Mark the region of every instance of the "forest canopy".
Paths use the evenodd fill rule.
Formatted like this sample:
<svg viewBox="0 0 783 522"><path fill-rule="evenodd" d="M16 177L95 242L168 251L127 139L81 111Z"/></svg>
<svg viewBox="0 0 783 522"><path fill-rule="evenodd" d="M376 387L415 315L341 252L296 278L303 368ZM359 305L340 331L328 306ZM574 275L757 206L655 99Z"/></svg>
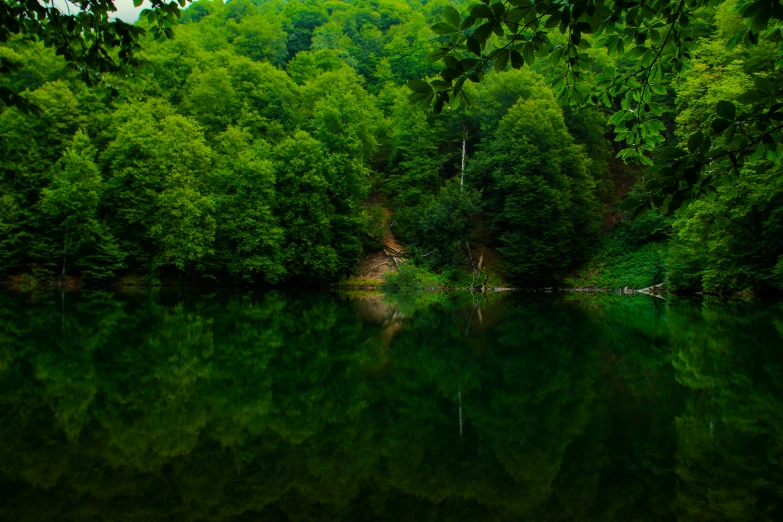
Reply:
<svg viewBox="0 0 783 522"><path fill-rule="evenodd" d="M154 2L134 26L111 18L112 2L84 4L78 13L53 12L50 4L2 1L0 41L0 273L110 280L133 275L152 281L187 277L272 284L328 282L357 273L361 261L391 233L404 245L407 262L456 282L477 269L479 251L496 276L516 285L646 286L666 281L672 288L714 292L783 286L783 192L777 132L780 55L777 3L751 17L743 2L627 4L575 4L510 2L487 5L474 2L383 0L374 2L249 0L198 1L186 6ZM648 215L629 221L627 201L647 204ZM746 152L724 154L731 166L718 173L716 150L734 150L736 145ZM535 17L542 30L531 33L526 16L548 6ZM435 114L409 102L435 103ZM644 171L630 160L655 165ZM600 17L620 18L593 26Z"/></svg>

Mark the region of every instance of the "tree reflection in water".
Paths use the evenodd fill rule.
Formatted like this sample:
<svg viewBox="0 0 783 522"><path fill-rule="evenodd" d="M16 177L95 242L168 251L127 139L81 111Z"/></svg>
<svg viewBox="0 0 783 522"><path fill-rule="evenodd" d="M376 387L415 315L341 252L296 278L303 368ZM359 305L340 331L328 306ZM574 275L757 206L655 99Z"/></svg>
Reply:
<svg viewBox="0 0 783 522"><path fill-rule="evenodd" d="M0 292L0 520L29 520L505 520L781 520L783 396L783 307L780 303L668 302L642 296L507 296L473 301L470 296L428 296L417 302L398 302L378 295L284 294L217 296L124 295L96 292L21 295Z"/></svg>

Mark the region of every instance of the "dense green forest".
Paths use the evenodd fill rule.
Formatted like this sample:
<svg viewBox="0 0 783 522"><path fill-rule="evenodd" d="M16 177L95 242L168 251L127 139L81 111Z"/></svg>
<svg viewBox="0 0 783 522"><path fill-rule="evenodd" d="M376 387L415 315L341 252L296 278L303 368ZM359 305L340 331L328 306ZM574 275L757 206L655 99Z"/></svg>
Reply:
<svg viewBox="0 0 783 522"><path fill-rule="evenodd" d="M622 139L607 125L612 110L559 103L550 81L567 67L554 60L538 60L517 71L499 64L484 71L481 83L463 84L471 103L448 106L438 115L409 104L408 81L437 76L443 67L426 58L444 37L431 30L451 5L466 13L475 2L399 0L331 1L232 0L195 2L184 10L171 39L156 39L154 30L142 39L141 64L131 76L109 74L103 84L88 86L81 73L41 43L11 37L0 48L0 89L22 93L37 110L11 104L0 106L0 272L8 277L24 273L39 278L76 276L91 282L133 276L151 282L179 278L270 284L329 282L356 274L362 257L379 249L380 238L390 229L405 249L407 264L458 282L477 269L479 251L496 277L520 286L564 285L641 288L664 281L673 290L714 292L783 289L783 174L774 143L731 175L720 179L707 195L669 214L655 211L633 220L621 212L620 201L651 184L640 167L622 162ZM727 44L737 32L755 21L741 16L735 0L697 9L689 23L696 40L691 62L653 94L661 113L661 145L694 145L693 136L712 127L716 103L729 99L742 109L742 94L772 76L779 45L767 42ZM598 47L583 50L597 70L626 64L636 57ZM569 35L550 34L554 46ZM136 24L149 29L152 22L144 18Z"/></svg>

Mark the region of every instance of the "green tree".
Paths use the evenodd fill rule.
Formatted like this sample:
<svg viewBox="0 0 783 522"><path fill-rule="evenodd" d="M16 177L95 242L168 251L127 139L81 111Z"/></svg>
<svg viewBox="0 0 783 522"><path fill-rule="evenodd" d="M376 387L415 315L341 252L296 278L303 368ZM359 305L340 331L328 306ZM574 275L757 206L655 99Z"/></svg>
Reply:
<svg viewBox="0 0 783 522"><path fill-rule="evenodd" d="M295 57L298 52L310 50L312 36L315 29L327 22L328 18L328 14L324 8L320 3L313 0L298 0L295 2L286 2L283 13L285 18L284 28L288 34L288 40L287 47L289 60Z"/></svg>
<svg viewBox="0 0 783 522"><path fill-rule="evenodd" d="M234 122L239 111L240 101L233 87L228 70L224 68L217 68L202 72L197 70L188 78L189 88L181 106L187 113L205 126L213 135L225 131L229 124Z"/></svg>
<svg viewBox="0 0 783 522"><path fill-rule="evenodd" d="M424 201L426 195L435 194L440 185L440 170L443 160L440 156L439 146L443 139L444 130L441 122L428 118L427 115L408 106L401 94L402 90L397 90L391 118L391 144L392 148L389 167L390 173L387 181L388 189L398 202L399 207L416 205Z"/></svg>
<svg viewBox="0 0 783 522"><path fill-rule="evenodd" d="M709 2L662 2L644 9L632 4L582 1L563 5L553 0L533 3L526 1L478 4L463 14L453 7L444 9L443 21L432 26L432 31L443 36L440 47L428 55L431 61L444 61L441 78L432 82L411 81L410 103L431 105L437 114L456 97L467 103L463 87L466 81L481 82L489 65L500 71L509 66L518 69L546 56L551 65L564 64L565 72L554 77L552 85L558 100L579 104L601 104L615 112L608 122L613 127L618 139L628 145L618 153L618 157L650 166L646 190L625 205L637 214L650 208L675 210L685 202L701 198L712 192L711 180L727 172L737 173L746 160L767 154L776 164L781 157L780 138L782 127L779 123L780 67L783 62L783 47L779 47L773 58L775 70L771 75L756 75L753 87L735 100L723 100L715 106L717 117L709 133L696 133L689 139L687 148L673 147L657 155L654 168L650 153L664 141L665 124L660 119L665 108L654 96L666 94L667 86L674 76L690 68L695 35L703 31L703 24L689 24ZM749 22L727 42L730 49L741 42L755 46L761 41L780 42L779 31L766 29L781 20L783 9L779 1L750 0L737 5L741 16ZM583 51L593 45L607 49L608 53L627 57L626 62L604 66L599 74L593 74L593 56ZM568 36L566 42L553 44L548 32L556 28ZM749 110L737 109L737 103L749 105Z"/></svg>
<svg viewBox="0 0 783 522"><path fill-rule="evenodd" d="M505 260L505 273L514 281L528 283L552 282L555 275L571 265L580 253L574 244L580 232L589 236L596 236L598 220L595 211L594 186L585 169L584 156L567 132L561 111L551 96L534 99L520 99L500 122L493 139L481 151L473 163L473 171L488 184L486 211L491 217ZM574 204L581 204L578 215L574 214Z"/></svg>
<svg viewBox="0 0 783 522"><path fill-rule="evenodd" d="M283 64L287 55L286 42L286 35L280 22L267 15L252 15L244 18L236 24L235 30L237 34L232 43L236 48L238 53L257 61L265 60L272 64L277 65Z"/></svg>
<svg viewBox="0 0 783 522"><path fill-rule="evenodd" d="M225 267L231 274L248 279L258 278L270 283L280 282L287 272L282 257L284 232L272 210L276 207L274 166L270 158L269 146L262 142L253 142L248 132L230 126L229 129L217 137L215 145L217 155L215 167L211 172L210 181L215 201L215 215L221 217L217 221L215 240L215 258L214 269L219 270Z"/></svg>
<svg viewBox="0 0 783 522"><path fill-rule="evenodd" d="M446 182L433 202L424 210L416 237L416 244L422 252L424 262L440 268L462 266L466 258L464 247L476 225L475 218L481 211L481 193L469 185L465 186L455 177Z"/></svg>
<svg viewBox="0 0 783 522"><path fill-rule="evenodd" d="M69 263L86 276L93 278L109 277L115 275L117 270L123 267L124 256L106 225L99 217L98 210L103 191L101 176L94 162L95 152L86 134L80 131L75 134L72 146L65 154L56 167L51 184L42 191L40 205L42 211L52 217L55 223L54 231L59 235L62 254L60 275L65 278Z"/></svg>
<svg viewBox="0 0 783 522"><path fill-rule="evenodd" d="M23 252L25 233L25 215L12 194L2 194L0 197L0 262L3 272L9 272L20 267L23 259Z"/></svg>
<svg viewBox="0 0 783 522"><path fill-rule="evenodd" d="M323 145L303 131L298 131L291 137L285 139L274 148L272 152L276 175L276 213L285 232L284 249L285 268L291 277L326 280L336 277L340 261L334 244L351 238L335 237L331 225L335 213L329 194L329 184L334 173L331 169Z"/></svg>
<svg viewBox="0 0 783 522"><path fill-rule="evenodd" d="M101 155L101 162L108 174L103 205L112 210L111 229L129 255L130 267L152 270L165 266L173 266L183 271L193 268L212 252L215 231L214 200L202 191L213 161L212 152L205 142L200 126L188 118L170 113L170 109L152 104L135 104L128 108L116 129L116 136Z"/></svg>
<svg viewBox="0 0 783 522"><path fill-rule="evenodd" d="M783 242L780 237L783 230L783 174L779 165L760 162L752 167L747 166L733 184L721 184L716 198L695 203L688 209L680 214L673 224L673 235L667 281L669 286L676 289L720 293L736 290L758 291L779 285L779 277L775 271L776 264L783 253Z"/></svg>

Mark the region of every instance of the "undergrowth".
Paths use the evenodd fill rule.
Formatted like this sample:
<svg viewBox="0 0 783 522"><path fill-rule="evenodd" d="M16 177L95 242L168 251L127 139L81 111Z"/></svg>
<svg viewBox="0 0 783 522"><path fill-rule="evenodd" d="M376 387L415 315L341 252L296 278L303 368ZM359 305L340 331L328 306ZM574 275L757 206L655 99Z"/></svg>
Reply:
<svg viewBox="0 0 783 522"><path fill-rule="evenodd" d="M624 223L604 235L596 252L586 264L564 279L566 286L577 288L624 288L641 289L664 282L666 277L666 267L669 245L666 241L671 219L658 215L651 215L631 223Z"/></svg>

